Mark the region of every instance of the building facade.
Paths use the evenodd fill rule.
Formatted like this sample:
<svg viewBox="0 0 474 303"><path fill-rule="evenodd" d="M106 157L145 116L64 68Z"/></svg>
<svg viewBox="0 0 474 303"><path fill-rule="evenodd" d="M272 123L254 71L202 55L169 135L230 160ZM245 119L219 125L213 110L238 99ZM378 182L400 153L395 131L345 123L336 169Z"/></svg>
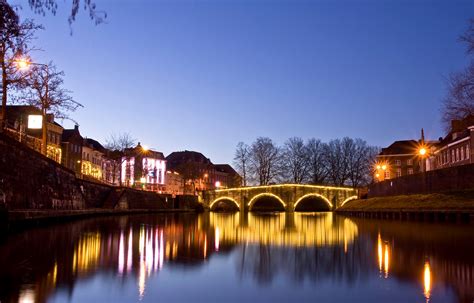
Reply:
<svg viewBox="0 0 474 303"><path fill-rule="evenodd" d="M105 162L105 148L97 141L86 137L83 141L82 150L81 171L83 178L92 178L97 180L104 181L103 167Z"/></svg>
<svg viewBox="0 0 474 303"><path fill-rule="evenodd" d="M213 164L209 158L205 157L202 153L194 151L186 151L174 152L167 156L167 161L168 169L174 174L178 174L182 184L179 191L188 194L195 194L200 191L222 188L237 187L241 185L241 178L235 170L229 164ZM178 182L175 183L177 186Z"/></svg>
<svg viewBox="0 0 474 303"><path fill-rule="evenodd" d="M376 157L376 163L374 169L374 181L381 181L422 172L422 160L418 153L420 142L413 140L403 140L401 141L396 141L386 148L382 148L382 151Z"/></svg>
<svg viewBox="0 0 474 303"><path fill-rule="evenodd" d="M72 129L65 129L62 136L62 141L61 143L63 155L62 164L63 165L72 170L73 170L79 178L82 174L82 149L84 140L80 133L78 124Z"/></svg>
<svg viewBox="0 0 474 303"><path fill-rule="evenodd" d="M42 115L41 110L33 106L23 105L11 105L6 107L6 132L8 135L25 144L36 151L41 152L42 140ZM54 115L49 114L46 115L47 141L46 156L59 163L62 163L62 157L61 140L64 128L54 121Z"/></svg>
<svg viewBox="0 0 474 303"><path fill-rule="evenodd" d="M165 191L166 160L163 153L147 149L141 146L139 142L136 147L125 150L124 155L121 161L121 175L122 185L125 186L133 187L152 191L161 192Z"/></svg>
<svg viewBox="0 0 474 303"><path fill-rule="evenodd" d="M451 124L451 130L443 139L442 137L438 148L434 153L434 165L435 169L440 169L474 163L472 151L474 147L474 116L469 116L462 120L453 120Z"/></svg>

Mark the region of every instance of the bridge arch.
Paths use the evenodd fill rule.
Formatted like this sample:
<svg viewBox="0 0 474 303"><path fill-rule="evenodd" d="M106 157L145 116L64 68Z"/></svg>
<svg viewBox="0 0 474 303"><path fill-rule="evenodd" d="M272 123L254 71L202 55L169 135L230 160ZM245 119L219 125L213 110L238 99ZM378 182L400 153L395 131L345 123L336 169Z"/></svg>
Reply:
<svg viewBox="0 0 474 303"><path fill-rule="evenodd" d="M358 199L358 196L352 196L348 198L341 203L340 207L341 207L348 202L354 200Z"/></svg>
<svg viewBox="0 0 474 303"><path fill-rule="evenodd" d="M333 205L329 200L329 199L322 195L317 193L312 193L304 195L297 200L294 205L294 207L295 211L298 205L299 204L306 199L311 198L318 198L325 202L329 208L329 210L332 210L333 206Z"/></svg>
<svg viewBox="0 0 474 303"><path fill-rule="evenodd" d="M240 211L240 206L238 202L234 199L230 197L224 196L226 197L221 197L216 199L209 205L209 209L212 210L213 210L213 206L217 203L223 201L228 201L232 202Z"/></svg>
<svg viewBox="0 0 474 303"><path fill-rule="evenodd" d="M249 210L252 210L255 203L256 202L261 198L264 197L269 197L274 199L278 201L283 207L286 211L286 203L278 196L272 193L260 193L251 198L249 202L248 203Z"/></svg>

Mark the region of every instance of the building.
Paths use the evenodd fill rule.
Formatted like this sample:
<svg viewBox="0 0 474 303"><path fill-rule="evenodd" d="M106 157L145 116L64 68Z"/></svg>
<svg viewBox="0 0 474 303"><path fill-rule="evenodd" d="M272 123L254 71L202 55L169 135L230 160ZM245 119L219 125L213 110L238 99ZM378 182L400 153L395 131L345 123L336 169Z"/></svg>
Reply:
<svg viewBox="0 0 474 303"><path fill-rule="evenodd" d="M41 152L42 140L42 121L43 119L41 110L33 106L25 105L10 105L6 107L6 132L8 135L25 144L36 151ZM61 140L63 132L63 127L54 121L54 115L50 114L46 115L47 141L47 156L60 164L62 161L62 157Z"/></svg>
<svg viewBox="0 0 474 303"><path fill-rule="evenodd" d="M413 140L403 140L401 141L396 141L386 148L382 148L382 151L376 157L376 162L374 172L374 181L380 181L413 174L421 172L422 167L420 158L418 152L420 146L420 142Z"/></svg>
<svg viewBox="0 0 474 303"><path fill-rule="evenodd" d="M165 192L169 194L176 195L183 195L184 193L184 188L185 186L183 177L176 171L172 171L168 170L166 173L165 184Z"/></svg>
<svg viewBox="0 0 474 303"><path fill-rule="evenodd" d="M105 163L104 159L106 152L105 148L97 141L89 138L84 138L82 148L81 171L83 178L92 178L97 180L104 181L103 167Z"/></svg>
<svg viewBox="0 0 474 303"><path fill-rule="evenodd" d="M216 173L216 183L220 186L216 186L216 187L227 188L231 188L238 187L242 186L242 179L240 175L228 164L215 164L214 166Z"/></svg>
<svg viewBox="0 0 474 303"><path fill-rule="evenodd" d="M462 120L453 120L451 123L451 130L444 138L440 138L440 143L437 149L434 153L435 160L433 160L435 169L439 169L456 166L464 165L474 163L472 153L474 146L474 116L471 115Z"/></svg>
<svg viewBox="0 0 474 303"><path fill-rule="evenodd" d="M194 151L186 151L174 152L167 156L167 162L168 168L173 174L177 173L180 177L182 186L178 191L188 194L196 194L197 191L210 190L220 188L236 187L241 186L241 178L235 170L229 164L222 164L214 165L209 158L205 157L202 153ZM176 182L177 187L178 182Z"/></svg>
<svg viewBox="0 0 474 303"><path fill-rule="evenodd" d="M63 156L61 164L74 171L77 176L81 176L82 172L82 152L83 144L84 140L80 133L78 124L72 129L66 129L63 131L61 144Z"/></svg>
<svg viewBox="0 0 474 303"><path fill-rule="evenodd" d="M122 163L121 175L122 185L131 187L140 188L146 190L161 192L165 190L166 159L162 153L145 148L138 143L136 147L125 150L121 161Z"/></svg>
<svg viewBox="0 0 474 303"><path fill-rule="evenodd" d="M185 150L172 153L166 157L168 168L170 171L177 172L184 179L182 191L187 194L194 194L198 191L206 190L215 188L215 182L217 181L215 177L215 170L213 165L209 158L205 157L202 153L198 152Z"/></svg>

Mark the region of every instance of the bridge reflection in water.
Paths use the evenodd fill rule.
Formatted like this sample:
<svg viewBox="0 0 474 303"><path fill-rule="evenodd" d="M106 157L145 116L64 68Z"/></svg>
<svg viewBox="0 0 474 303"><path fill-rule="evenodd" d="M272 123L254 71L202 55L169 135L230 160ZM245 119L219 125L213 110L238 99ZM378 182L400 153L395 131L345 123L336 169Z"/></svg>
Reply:
<svg viewBox="0 0 474 303"><path fill-rule="evenodd" d="M256 243L265 245L284 246L320 246L343 245L347 251L347 245L353 242L358 233L357 227L349 218L336 217L331 213L304 214L292 213L279 213L263 215L244 213L222 214L215 213L210 215L210 225L215 228L216 241L232 244L243 243Z"/></svg>
<svg viewBox="0 0 474 303"><path fill-rule="evenodd" d="M60 294L82 293L84 284L79 282L100 276L106 277L107 286L116 285L118 289L124 288L137 300L157 300L149 295L160 283L151 282L160 278L162 269L166 269L166 278L178 266L180 270L201 266L215 266L215 260L231 257L233 268L217 269L224 274L217 279L230 279L229 271L236 272L239 279L269 285L283 277L295 282L310 281L316 290L319 285L333 285L334 289L355 285L360 290L374 280L385 283L395 280L410 286L416 295L430 302L439 299L440 289L448 287L461 302L474 298L474 271L472 226L365 220L344 218L331 213L304 214L294 213L283 213L263 215L239 212L234 214L206 213L198 215L184 214L113 217L77 221L72 223L29 230L11 235L0 246L0 302L46 302L59 297L58 301L70 301ZM193 271L181 276L180 283L199 283ZM102 301L127 301L119 296L111 298L112 293L101 292ZM380 293L381 289L373 289L374 293ZM216 280L202 283L220 283ZM288 285L288 293L294 290ZM394 289L399 284L390 284Z"/></svg>

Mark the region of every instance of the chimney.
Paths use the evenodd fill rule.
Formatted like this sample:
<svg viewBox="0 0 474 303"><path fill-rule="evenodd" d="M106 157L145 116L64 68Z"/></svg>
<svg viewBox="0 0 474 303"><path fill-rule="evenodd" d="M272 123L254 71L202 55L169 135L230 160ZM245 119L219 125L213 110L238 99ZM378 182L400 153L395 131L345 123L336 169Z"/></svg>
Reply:
<svg viewBox="0 0 474 303"><path fill-rule="evenodd" d="M461 131L462 129L462 121L460 120L452 120L451 123L451 131L456 132Z"/></svg>
<svg viewBox="0 0 474 303"><path fill-rule="evenodd" d="M79 126L80 125L76 124L75 123L74 130L78 130L77 131L79 130Z"/></svg>

